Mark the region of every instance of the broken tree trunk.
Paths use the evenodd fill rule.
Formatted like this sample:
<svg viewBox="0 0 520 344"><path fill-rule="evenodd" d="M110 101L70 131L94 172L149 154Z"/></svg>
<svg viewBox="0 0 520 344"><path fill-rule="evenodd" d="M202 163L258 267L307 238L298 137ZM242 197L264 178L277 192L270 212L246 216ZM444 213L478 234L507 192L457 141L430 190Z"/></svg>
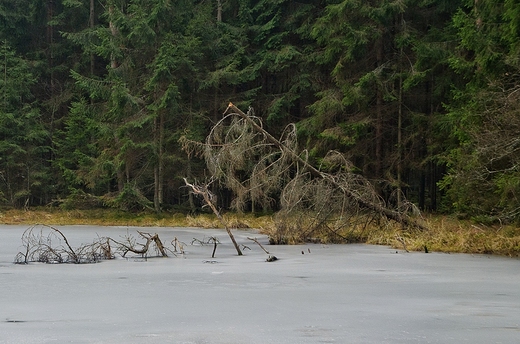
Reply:
<svg viewBox="0 0 520 344"><path fill-rule="evenodd" d="M168 257L166 250L162 242L157 234L152 235L149 233L137 231L142 238L146 239L146 244L139 244L143 247L137 249L134 244L129 241L128 244L123 243L115 240L111 238L107 238L118 245L119 245L119 250L123 251L123 257L125 257L128 252L130 252L143 255L147 254L152 241L155 245L155 246L160 253L162 257Z"/></svg>
<svg viewBox="0 0 520 344"><path fill-rule="evenodd" d="M184 178L185 184L190 187L193 193L199 195L203 197L205 203L210 207L221 223L225 228L239 256L243 255L243 254L232 233L230 229L220 213L214 205L212 200L213 196L208 189L207 186L202 187L189 183L186 178Z"/></svg>
<svg viewBox="0 0 520 344"><path fill-rule="evenodd" d="M416 228L422 230L427 230L427 228L420 224L412 218L407 215L387 208L381 205L364 199L344 186L333 178L330 174L324 173L319 170L315 167L311 165L299 155L281 142L260 126L245 113L233 104L230 102L224 114L231 110L248 122L255 130L263 135L267 140L281 151L300 163L306 168L313 177L324 179L343 192L348 197L357 203L362 207L381 215L386 218L397 222L404 226Z"/></svg>
<svg viewBox="0 0 520 344"><path fill-rule="evenodd" d="M167 257L166 249L165 248L157 233L153 235L149 233L141 232L142 231L137 231L142 237L147 239L147 244L150 240L154 242L157 249L161 254L163 257Z"/></svg>

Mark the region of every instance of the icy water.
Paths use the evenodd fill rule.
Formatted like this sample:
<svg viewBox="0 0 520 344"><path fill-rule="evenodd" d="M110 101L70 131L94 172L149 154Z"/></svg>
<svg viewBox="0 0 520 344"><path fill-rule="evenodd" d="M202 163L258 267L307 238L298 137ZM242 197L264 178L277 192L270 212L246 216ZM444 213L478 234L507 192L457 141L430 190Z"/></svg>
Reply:
<svg viewBox="0 0 520 344"><path fill-rule="evenodd" d="M363 245L330 245L264 246L280 260L266 263L267 254L246 237L255 237L267 245L267 238L250 231L234 231L237 241L247 246L242 257L237 255L225 231L187 228L142 228L75 226L59 226L73 247L89 243L99 235L120 238L129 233L136 235L136 229L158 234L165 244L176 238L186 244L184 256L143 260L137 257L120 258L95 264L42 264L16 265L12 263L21 245L21 235L28 226L0 226L0 343L516 343L520 342L520 260L480 255L407 253L386 247ZM200 240L215 235L220 241L215 258L211 258L212 245L190 245L194 238Z"/></svg>

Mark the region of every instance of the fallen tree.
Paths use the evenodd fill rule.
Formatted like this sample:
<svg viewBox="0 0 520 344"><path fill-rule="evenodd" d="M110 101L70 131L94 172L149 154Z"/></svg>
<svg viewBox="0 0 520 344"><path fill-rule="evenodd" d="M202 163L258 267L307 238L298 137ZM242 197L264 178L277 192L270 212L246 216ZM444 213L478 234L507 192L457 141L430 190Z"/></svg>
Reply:
<svg viewBox="0 0 520 344"><path fill-rule="evenodd" d="M23 250L18 253L15 258L15 263L22 264L27 264L31 262L56 263L90 263L113 258L113 253L109 238L99 237L90 244L84 244L76 248L71 246L63 232L55 227L46 225L33 225L25 230L22 236L22 244Z"/></svg>
<svg viewBox="0 0 520 344"><path fill-rule="evenodd" d="M118 251L122 252L122 257L125 257L128 252L130 252L144 256L148 253L151 243L154 243L155 249L157 254L163 257L169 257L164 246L157 233L153 235L152 234L140 231L137 231L142 238L146 240L146 244L139 244L130 236L126 236L126 243L119 242L111 238L107 238L118 245Z"/></svg>
<svg viewBox="0 0 520 344"><path fill-rule="evenodd" d="M235 196L232 205L237 211L244 211L248 205L254 210L258 206L265 210L279 208L275 217L276 229L269 233L274 244L292 241L311 240L318 232L327 234L335 240L349 241L348 230L357 227L366 227L369 222L393 221L405 228L426 229L410 211L416 212L416 208L411 203L404 201L395 209L388 207L367 179L354 172L354 165L340 152L332 151L322 158L317 167L310 163L308 151L298 149L295 125L289 124L278 140L265 130L261 120L250 107L247 114L230 102L222 119L213 126L204 143L196 142L183 137L180 141L188 155L198 155L204 157L211 176L223 186L232 190Z"/></svg>
<svg viewBox="0 0 520 344"><path fill-rule="evenodd" d="M99 237L89 244L82 244L77 247L72 246L63 232L56 227L45 225L33 225L25 230L22 236L22 250L15 256L15 263L20 264L27 264L31 262L37 262L57 264L62 263L72 263L77 264L98 262L102 260L113 259L117 253L124 258L129 251L144 256L150 255L150 247L154 248L157 256L167 257L167 251L157 233L153 235L149 233L138 231L139 235L147 242L143 244L137 243L137 240L130 235L127 235L124 243L109 237ZM115 243L114 247L111 243Z"/></svg>

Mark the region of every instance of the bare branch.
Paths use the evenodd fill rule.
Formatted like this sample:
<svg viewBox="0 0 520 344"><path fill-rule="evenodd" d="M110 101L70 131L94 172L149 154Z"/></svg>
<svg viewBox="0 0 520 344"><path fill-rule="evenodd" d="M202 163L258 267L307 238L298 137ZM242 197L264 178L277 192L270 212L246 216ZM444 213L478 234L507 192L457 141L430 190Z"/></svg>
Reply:
<svg viewBox="0 0 520 344"><path fill-rule="evenodd" d="M214 197L212 193L208 190L208 184L201 186L192 184L188 182L186 178L184 178L185 184L190 187L193 193L197 195L202 196L206 204L210 207L221 223L225 228L239 256L243 255L243 254L234 237L230 229L220 213L216 208L213 202Z"/></svg>

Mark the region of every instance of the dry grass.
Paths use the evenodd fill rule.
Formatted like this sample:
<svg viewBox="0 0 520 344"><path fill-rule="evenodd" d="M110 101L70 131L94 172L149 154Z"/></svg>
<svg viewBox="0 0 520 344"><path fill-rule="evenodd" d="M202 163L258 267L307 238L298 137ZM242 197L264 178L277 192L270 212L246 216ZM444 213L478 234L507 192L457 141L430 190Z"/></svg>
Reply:
<svg viewBox="0 0 520 344"><path fill-rule="evenodd" d="M520 228L512 225L502 226L487 226L446 216L428 216L424 221L429 231L403 230L399 225L370 223L366 225L342 229L334 233L330 231L313 233L312 240L318 242L361 242L371 244L388 245L398 249L406 249L410 251L425 251L425 247L430 252L448 252L493 254L514 257L520 256ZM180 213L158 215L154 214L132 214L111 210L75 210L69 211L46 209L24 211L18 210L8 210L0 211L0 224L28 224L69 225L85 224L107 226L111 225L138 226L222 228L222 225L214 215L206 214L191 216ZM289 223L282 227L275 224L271 216L256 216L249 214L225 214L224 219L229 228L255 228L272 237L283 235L287 240L281 242L291 244L301 242L300 226L293 226Z"/></svg>
<svg viewBox="0 0 520 344"><path fill-rule="evenodd" d="M101 209L85 210L69 210L71 211L52 209L38 209L25 211L12 209L0 211L0 223L5 224L36 224L59 225L89 225L114 226L187 226L186 216L178 213L161 216L149 213L135 214L114 210Z"/></svg>
<svg viewBox="0 0 520 344"><path fill-rule="evenodd" d="M409 229L404 230L401 226L393 222L375 222L359 221L358 225L335 231L329 229L316 232L311 241L325 242L354 242L381 245L387 245L398 249L412 251L466 253L491 254L514 257L520 257L520 228L512 225L504 226L488 226L467 221L461 221L452 217L436 215L427 217L421 222L429 229L425 231ZM287 224L276 228L272 224L265 233L272 237L282 232L286 240L284 243L292 244L300 242L298 235L297 227L306 227L302 224L295 226ZM288 222L295 224L297 220Z"/></svg>
<svg viewBox="0 0 520 344"><path fill-rule="evenodd" d="M255 216L251 214L237 214L230 213L222 215L227 227L235 229L247 229L252 228L261 230L271 225L273 219L269 216ZM190 227L213 228L223 228L222 224L216 216L212 214L200 214L202 215L194 216L188 215L186 218L186 225Z"/></svg>
<svg viewBox="0 0 520 344"><path fill-rule="evenodd" d="M0 210L0 224L29 224L64 225L88 225L111 226L153 226L217 228L222 228L223 226L216 216L212 214L203 214L196 216L186 215L182 213L166 213L159 215L152 213L137 213L137 214L114 210L107 209L75 210L65 211L67 210L49 209L34 209L25 211L13 209L5 210ZM223 217L229 227L241 229L250 228L256 228L261 229L271 222L271 218L267 216L260 217L249 214L225 214Z"/></svg>
<svg viewBox="0 0 520 344"><path fill-rule="evenodd" d="M491 254L514 257L520 256L520 228L512 225L502 226L488 226L467 221L462 221L446 216L430 216L424 221L429 231L413 231L403 230L397 226L383 229L371 229L365 242L371 244L389 245L396 248L412 251L419 251L457 253Z"/></svg>

